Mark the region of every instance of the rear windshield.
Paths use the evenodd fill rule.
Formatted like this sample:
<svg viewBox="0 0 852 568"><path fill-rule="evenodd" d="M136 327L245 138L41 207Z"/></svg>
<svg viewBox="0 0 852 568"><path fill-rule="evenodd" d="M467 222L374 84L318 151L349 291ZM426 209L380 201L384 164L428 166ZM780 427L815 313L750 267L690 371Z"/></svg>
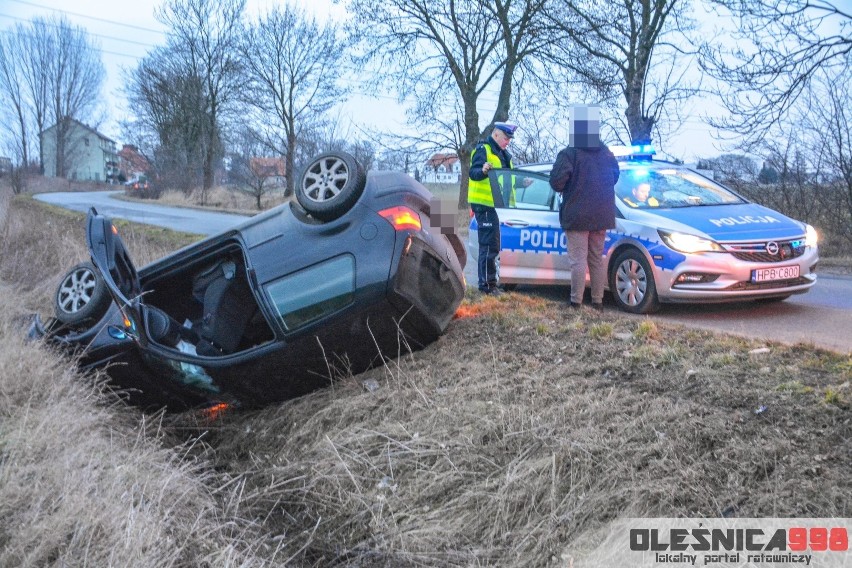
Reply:
<svg viewBox="0 0 852 568"><path fill-rule="evenodd" d="M621 164L622 169L615 189L617 197L628 206L634 208L676 208L696 206L739 204L745 202L742 198L709 179L686 168L660 167L650 164Z"/></svg>

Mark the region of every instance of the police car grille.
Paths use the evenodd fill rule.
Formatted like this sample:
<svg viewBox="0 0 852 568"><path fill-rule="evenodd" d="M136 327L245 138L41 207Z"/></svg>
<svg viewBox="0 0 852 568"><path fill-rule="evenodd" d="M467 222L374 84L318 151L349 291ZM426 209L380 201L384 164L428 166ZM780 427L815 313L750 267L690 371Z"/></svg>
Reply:
<svg viewBox="0 0 852 568"><path fill-rule="evenodd" d="M737 259L749 262L760 262L765 263L776 262L780 262L796 258L805 253L804 239L798 239L787 241L777 241L778 252L774 254L770 254L767 250L767 242L757 243L727 244L724 247Z"/></svg>
<svg viewBox="0 0 852 568"><path fill-rule="evenodd" d="M745 291L762 290L775 289L798 286L811 282L807 278L799 277L799 278L787 280L755 283L749 282L739 282L727 288L728 291Z"/></svg>

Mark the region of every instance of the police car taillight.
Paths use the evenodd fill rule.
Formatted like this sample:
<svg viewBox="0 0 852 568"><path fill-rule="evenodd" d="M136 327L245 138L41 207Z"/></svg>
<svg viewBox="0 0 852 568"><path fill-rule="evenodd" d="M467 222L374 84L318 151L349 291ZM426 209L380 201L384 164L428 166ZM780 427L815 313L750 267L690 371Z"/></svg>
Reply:
<svg viewBox="0 0 852 568"><path fill-rule="evenodd" d="M405 206L398 206L386 209L377 212L385 219L398 231L411 230L421 230L422 226L420 216L413 210Z"/></svg>

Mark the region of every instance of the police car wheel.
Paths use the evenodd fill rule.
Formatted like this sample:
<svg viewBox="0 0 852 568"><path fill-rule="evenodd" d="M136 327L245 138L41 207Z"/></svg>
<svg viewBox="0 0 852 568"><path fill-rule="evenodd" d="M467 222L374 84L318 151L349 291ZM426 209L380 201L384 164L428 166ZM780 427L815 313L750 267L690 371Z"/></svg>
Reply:
<svg viewBox="0 0 852 568"><path fill-rule="evenodd" d="M299 204L313 217L322 221L331 221L343 215L353 207L364 191L366 180L366 172L358 161L351 154L342 151L325 153L314 158L304 171L296 188L296 197Z"/></svg>
<svg viewBox="0 0 852 568"><path fill-rule="evenodd" d="M111 302L111 298L106 286L100 274L91 262L84 262L76 265L63 276L55 293L54 310L55 317L59 322L71 326L79 326L96 321L105 314Z"/></svg>
<svg viewBox="0 0 852 568"><path fill-rule="evenodd" d="M638 313L642 314L651 313L659 309L659 301L657 296L653 273L644 256L640 251L630 248L620 253L613 264L609 276L611 292L616 303L622 310L632 313Z"/></svg>

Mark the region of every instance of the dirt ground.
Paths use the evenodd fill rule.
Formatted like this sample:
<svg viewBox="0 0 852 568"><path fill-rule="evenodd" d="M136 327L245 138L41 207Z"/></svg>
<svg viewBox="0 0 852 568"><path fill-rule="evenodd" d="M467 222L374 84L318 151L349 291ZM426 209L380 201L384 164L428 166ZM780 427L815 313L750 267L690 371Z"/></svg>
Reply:
<svg viewBox="0 0 852 568"><path fill-rule="evenodd" d="M629 513L641 517L848 517L852 512L850 396L851 360L823 351L754 342L584 311L577 316L555 302L510 293L499 299L471 297L443 339L419 353L388 361L387 365L305 398L252 415L224 416L208 433L217 468L243 474L271 533L291 533L311 564L344 564L365 554L380 565L553 565L580 535Z"/></svg>

